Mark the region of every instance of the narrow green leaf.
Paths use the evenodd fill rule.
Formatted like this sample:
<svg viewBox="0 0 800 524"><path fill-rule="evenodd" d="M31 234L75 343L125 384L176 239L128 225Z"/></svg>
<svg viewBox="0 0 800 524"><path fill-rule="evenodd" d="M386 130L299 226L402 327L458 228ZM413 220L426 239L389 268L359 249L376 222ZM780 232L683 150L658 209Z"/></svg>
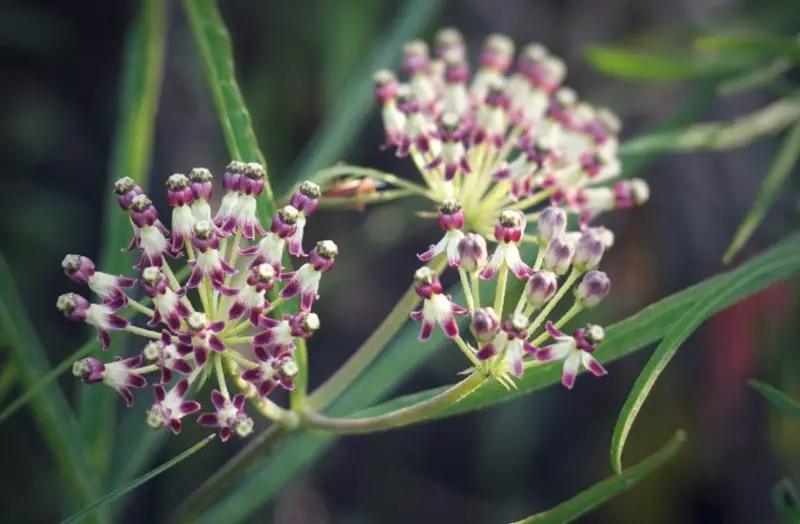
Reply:
<svg viewBox="0 0 800 524"><path fill-rule="evenodd" d="M133 28L126 41L123 65L119 113L119 121L109 174L103 252L99 264L103 271L113 274L129 273L133 261L131 253L123 253L120 249L129 243L132 232L127 215L121 211L111 197L114 180L126 175L145 187L151 160L154 128L163 70L168 3L158 0L145 0ZM100 388L81 388L80 419L91 465L102 477L106 473L110 461L115 424L115 406L119 399ZM114 334L114 345L121 347L123 338L122 334Z"/></svg>
<svg viewBox="0 0 800 524"><path fill-rule="evenodd" d="M754 380L750 380L749 385L763 396L775 407L786 414L794 418L800 419L800 403L784 393L773 387L765 383Z"/></svg>
<svg viewBox="0 0 800 524"><path fill-rule="evenodd" d="M753 61L737 57L667 56L603 46L589 46L584 51L586 58L594 68L603 73L622 79L630 81L666 82L719 77L745 70Z"/></svg>
<svg viewBox="0 0 800 524"><path fill-rule="evenodd" d="M771 491L771 499L776 512L781 520L785 524L796 524L800 523L800 500L798 497L797 492L791 480L787 478L783 478L779 483L775 485Z"/></svg>
<svg viewBox="0 0 800 524"><path fill-rule="evenodd" d="M31 386L26 389L18 398L13 401L0 412L0 424L1 424L29 402L44 388L65 372L70 369L75 362L89 354L96 345L93 341L85 344L75 352L66 358L57 366ZM14 367L10 365L3 371L3 375L0 381L4 379L7 371L12 371L11 375L13 380Z"/></svg>
<svg viewBox="0 0 800 524"><path fill-rule="evenodd" d="M789 132L773 162L764 180L752 207L737 230L731 243L723 257L724 263L728 264L743 247L763 220L772 205L778 196L779 191L784 182L793 171L800 157L800 124L796 124Z"/></svg>
<svg viewBox="0 0 800 524"><path fill-rule="evenodd" d="M737 36L731 35L729 36L716 36L702 37L696 40L696 47L701 50L725 53L736 53L750 55L759 55L780 56L791 60L796 63L800 62L800 42L797 38L777 35L743 35Z"/></svg>
<svg viewBox="0 0 800 524"><path fill-rule="evenodd" d="M779 100L749 114L738 117L728 122L708 122L695 124L682 129L661 131L632 139L621 146L619 154L630 155L649 155L669 151L682 152L700 150L725 150L740 147L761 138L775 134L800 120L800 97L793 97Z"/></svg>
<svg viewBox="0 0 800 524"><path fill-rule="evenodd" d="M10 361L3 364L2 370L0 373L0 407L4 404L7 396L12 390L16 380L16 370L13 364ZM0 414L0 424L2 423L3 419L9 416L6 414L7 408Z"/></svg>
<svg viewBox="0 0 800 524"><path fill-rule="evenodd" d="M375 106L373 91L372 75L375 70L392 66L400 56L403 43L420 35L437 15L444 5L443 0L406 0L399 13L395 16L396 22L368 59L364 61L365 65L342 90L339 102L325 119L321 126L292 170L292 174L284 180L279 181L281 194L289 190L291 186L303 177L309 177L314 173L339 161L353 144L353 140L364 126L369 115Z"/></svg>
<svg viewBox="0 0 800 524"><path fill-rule="evenodd" d="M678 431L672 439L657 452L635 465L628 468L620 474L608 478L580 493L571 499L562 503L551 509L516 522L513 524L565 524L574 520L634 486L649 475L659 469L676 456L678 452L688 439L683 431Z"/></svg>
<svg viewBox="0 0 800 524"><path fill-rule="evenodd" d="M70 489L79 504L88 504L98 496L98 483L87 463L78 423L61 390L55 386L41 390L32 400L31 405L34 417L60 471L66 489ZM17 288L4 257L0 255L0 329L8 346L19 384L24 388L32 387L51 370L44 348L39 341L34 327L25 313ZM108 515L103 514L95 516L97 522L108 522Z"/></svg>
<svg viewBox="0 0 800 524"><path fill-rule="evenodd" d="M739 94L772 84L791 69L792 63L788 60L779 58L764 66L722 82L721 81L716 91L723 97Z"/></svg>
<svg viewBox="0 0 800 524"><path fill-rule="evenodd" d="M658 346L637 379L623 407L612 437L611 457L612 465L617 472L621 472L623 449L635 420L656 381L685 340L708 318L723 306L731 302L731 298L752 287L752 282L761 275L780 273L787 269L793 272L799 268L798 255L790 255L783 259L776 260L770 263L760 264L752 269L750 273L735 279L730 277L725 286L718 287L712 292L701 298L682 316Z"/></svg>
<svg viewBox="0 0 800 524"><path fill-rule="evenodd" d="M257 162L267 167L266 160L259 147L252 125L252 121L236 79L233 57L233 48L229 32L223 21L215 0L185 0L183 4L188 17L197 47L205 67L208 83L211 90L230 155L235 159L251 162ZM266 177L263 197L258 199L257 208L260 221L265 224L269 223L275 211L275 206L270 176Z"/></svg>
<svg viewBox="0 0 800 524"><path fill-rule="evenodd" d="M126 486L116 489L101 498L79 512L64 520L61 524L68 524L79 521L105 505L125 495L188 458L199 451L215 438L216 434L212 434L191 447L168 461L145 474L141 476Z"/></svg>

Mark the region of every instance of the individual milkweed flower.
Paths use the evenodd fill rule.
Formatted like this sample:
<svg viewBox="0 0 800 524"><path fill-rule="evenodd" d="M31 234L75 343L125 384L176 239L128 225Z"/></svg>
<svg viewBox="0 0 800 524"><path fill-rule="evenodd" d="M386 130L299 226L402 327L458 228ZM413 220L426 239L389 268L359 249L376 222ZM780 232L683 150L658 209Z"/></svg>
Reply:
<svg viewBox="0 0 800 524"><path fill-rule="evenodd" d="M486 307L475 310L470 323L470 330L480 346L476 356L479 360L484 361L494 356L497 352L495 345L493 343L501 332L502 324L500 317L492 307Z"/></svg>
<svg viewBox="0 0 800 524"><path fill-rule="evenodd" d="M182 174L178 173L170 176L167 180L167 197L169 205L173 208L172 214L171 233L169 250L173 256L177 256L183 248L186 240L190 239L196 219L192 210L191 206L193 198L193 193L189 178Z"/></svg>
<svg viewBox="0 0 800 524"><path fill-rule="evenodd" d="M221 234L226 235L231 233L236 229L237 223L237 211L242 193L242 188L245 170L247 169L247 163L239 161L231 161L226 168L223 178L223 184L226 192L221 201L220 206L213 220L214 225L220 230Z"/></svg>
<svg viewBox="0 0 800 524"><path fill-rule="evenodd" d="M96 328L104 351L110 347L110 337L108 331L113 330L125 330L130 324L128 320L116 314L109 306L102 304L92 304L85 298L74 293L60 295L57 301L57 307L69 320L77 322L82 321Z"/></svg>
<svg viewBox="0 0 800 524"><path fill-rule="evenodd" d="M195 360L198 366L204 365L208 358L209 351L220 353L225 352L225 346L218 334L225 328L225 323L221 321L211 323L204 313L198 312L193 312L186 319L186 324L187 330L179 333L178 336L183 352L189 347L194 352Z"/></svg>
<svg viewBox="0 0 800 524"><path fill-rule="evenodd" d="M252 162L245 164L239 186L240 193L233 210L234 222L234 230L238 229L244 238L252 241L257 233L261 237L266 233L256 215L256 197L263 192L266 169L260 164ZM230 221L225 221L227 226Z"/></svg>
<svg viewBox="0 0 800 524"><path fill-rule="evenodd" d="M503 146L509 118L508 114L509 106L508 97L505 93L505 81L499 78L492 80L487 87L488 91L485 97L484 104L476 114L476 120L472 132L472 145L479 145L485 140L497 151Z"/></svg>
<svg viewBox="0 0 800 524"><path fill-rule="evenodd" d="M113 388L122 396L129 407L133 404L134 398L131 388L142 388L147 384L146 379L133 371L141 364L142 358L140 354L123 360L119 359L109 363L104 363L93 357L88 357L73 363L73 374L87 384L92 384L100 382Z"/></svg>
<svg viewBox="0 0 800 524"><path fill-rule="evenodd" d="M552 299L556 292L558 287L558 282L557 275L549 270L543 269L534 272L526 284L524 290L524 297L529 306L536 308L541 307Z"/></svg>
<svg viewBox="0 0 800 524"><path fill-rule="evenodd" d="M595 307L607 296L610 291L611 285L610 280L604 271L589 271L583 277L581 281L575 290L575 295L576 299L583 307L590 308Z"/></svg>
<svg viewBox="0 0 800 524"><path fill-rule="evenodd" d="M128 211L135 196L143 194L142 188L129 177L124 177L115 181L114 188L120 206L124 211Z"/></svg>
<svg viewBox="0 0 800 524"><path fill-rule="evenodd" d="M211 401L216 410L216 413L202 413L198 418L198 424L202 426L220 428L220 438L222 442L226 442L234 434L240 437L245 437L252 433L254 424L252 418L247 415L244 409L246 399L245 395L241 393L237 394L230 400L227 395L215 389L211 393Z"/></svg>
<svg viewBox="0 0 800 524"><path fill-rule="evenodd" d="M102 299L104 304L113 310L117 310L126 305L128 300L123 289L130 288L135 284L135 279L118 276L96 271L94 262L88 258L80 255L69 254L62 261L62 266L67 276L73 281L80 284L88 285L90 289Z"/></svg>
<svg viewBox="0 0 800 524"><path fill-rule="evenodd" d="M294 390L294 379L298 371L297 365L292 358L291 352L287 350L285 345L277 345L271 347L255 346L254 353L257 360L257 366L246 370L241 374L241 378L254 386L259 396L266 397L278 386L288 391Z"/></svg>
<svg viewBox="0 0 800 524"><path fill-rule="evenodd" d="M454 199L447 199L441 205L439 211L439 220L440 226L445 232L444 237L435 245L431 245L428 250L417 255L420 260L426 262L438 255L445 252L450 267L457 268L460 264L460 253L458 249L459 242L464 238L464 234L461 230L464 226L464 214L460 203Z"/></svg>
<svg viewBox="0 0 800 524"><path fill-rule="evenodd" d="M482 236L474 233L467 233L459 242L457 247L460 267L469 272L481 271L485 267L488 262L488 254L486 241Z"/></svg>
<svg viewBox="0 0 800 524"><path fill-rule="evenodd" d="M603 240L600 235L588 228L580 237L575 244L575 251L572 263L575 268L579 271L585 272L595 268L601 260L605 250L605 246Z"/></svg>
<svg viewBox="0 0 800 524"><path fill-rule="evenodd" d="M628 209L645 203L649 198L649 188L646 182L640 179L632 179L618 182L612 187L595 187L583 188L577 193L573 203L574 210L580 213L581 224L589 224L598 214L615 209Z"/></svg>
<svg viewBox="0 0 800 524"><path fill-rule="evenodd" d="M189 308L182 300L183 295L170 288L168 279L158 267L147 267L142 272L142 281L145 291L152 300L155 307L154 313L147 325L153 327L157 326L160 322L164 322L170 329L177 332L180 328L182 319L187 318L191 312Z"/></svg>
<svg viewBox="0 0 800 524"><path fill-rule="evenodd" d="M220 245L213 223L206 221L198 221L194 226L192 234L192 244L196 253L196 260L189 260L188 264L192 271L191 275L186 284L186 288L195 288L200 284L204 277L208 277L215 289L219 290L224 284L225 275L235 274L236 270L222 257L219 249Z"/></svg>
<svg viewBox="0 0 800 524"><path fill-rule="evenodd" d="M486 280L490 279L504 266L508 267L518 279L524 280L531 276L533 270L523 262L519 252L518 245L525 229L526 223L525 217L520 211L506 210L501 213L495 226L494 236L498 244L486 267L479 276Z"/></svg>
<svg viewBox="0 0 800 524"><path fill-rule="evenodd" d="M447 337L452 339L458 337L458 327L454 316L469 314L468 309L454 303L450 297L443 294L443 288L435 272L429 268L423 267L415 271L414 280L415 290L419 296L423 298L423 306L421 310L412 312L410 316L414 320L422 320L422 325L418 340L423 341L427 340L432 333L435 324L439 325Z"/></svg>
<svg viewBox="0 0 800 524"><path fill-rule="evenodd" d="M557 275L563 275L568 271L575 253L575 246L563 236L551 239L547 244L543 260L543 267L553 272Z"/></svg>
<svg viewBox="0 0 800 524"><path fill-rule="evenodd" d="M181 344L174 344L172 336L169 331L163 329L161 339L157 341L151 341L144 348L142 355L146 360L152 362L162 370L161 383L167 383L171 381L173 371L184 375L192 373L193 367L185 358L191 353L191 347Z"/></svg>
<svg viewBox="0 0 800 524"><path fill-rule="evenodd" d="M189 386L188 380L182 378L168 393L162 384L153 385L155 402L147 413L147 424L152 428L157 429L163 427L169 427L175 435L180 432L182 424L182 418L200 410L201 406L197 401L185 399Z"/></svg>
<svg viewBox="0 0 800 524"><path fill-rule="evenodd" d="M541 244L546 245L553 239L562 236L566 232L567 224L567 215L563 208L550 206L544 209L540 214L537 223L537 238Z"/></svg>
<svg viewBox="0 0 800 524"><path fill-rule="evenodd" d="M477 355L480 360L486 360L493 359L492 373L501 376L508 373L520 379L523 373L523 359L526 354L535 354L536 348L527 341L529 322L527 316L519 313L514 313L501 324L501 328L490 341L482 346Z"/></svg>
<svg viewBox="0 0 800 524"><path fill-rule="evenodd" d="M291 205L287 205L277 211L272 220L271 229L257 244L248 248L240 248L239 253L243 256L254 256L251 267L265 263L271 264L279 274L282 264L283 252L286 246L286 240L296 232L300 214L298 210Z"/></svg>
<svg viewBox="0 0 800 524"><path fill-rule="evenodd" d="M385 70L381 70L374 74L373 79L375 86L375 95L377 100L382 106L382 111L381 113L386 135L385 142L385 146L400 146L403 142L406 119L405 115L399 108L397 104L397 90L399 84L397 78L392 72Z"/></svg>
<svg viewBox="0 0 800 524"><path fill-rule="evenodd" d="M416 40L407 43L403 50L402 67L404 75L409 79L409 86L421 105L426 109L433 110L437 95L435 83L429 74L431 63L430 65L429 49L426 43L420 40Z"/></svg>
<svg viewBox="0 0 800 524"><path fill-rule="evenodd" d="M413 145L422 155L430 153L437 156L440 151L440 143L435 123L423 113L419 100L408 84L400 84L397 89L397 98L400 110L405 114L405 123L396 154L400 158L408 155Z"/></svg>
<svg viewBox="0 0 800 524"><path fill-rule="evenodd" d="M294 350L296 337L308 339L320 328L320 321L318 315L302 311L294 315L284 315L281 320L259 317L259 325L267 329L252 337L252 343L254 347L266 347L279 352L290 352Z"/></svg>
<svg viewBox="0 0 800 524"><path fill-rule="evenodd" d="M283 298L290 298L299 293L301 309L306 312L310 311L314 301L318 298L318 289L322 274L333 268L335 263L335 258L338 254L338 248L336 244L328 239L317 243L310 253L308 262L295 272L283 274L281 278L289 281L279 294Z"/></svg>
<svg viewBox="0 0 800 524"><path fill-rule="evenodd" d="M321 193L319 186L313 182L305 181L299 187L292 195L290 205L298 211L298 215L295 232L290 235L287 240L289 253L294 256L306 256L302 248L303 235L307 218L315 213Z"/></svg>
<svg viewBox="0 0 800 524"><path fill-rule="evenodd" d="M226 296L235 297L228 311L228 318L232 320L241 316L246 313L252 326L258 326L261 313L269 304L266 298L266 292L272 289L275 285L276 270L269 263L264 263L252 268L244 286L238 289L225 287L220 290Z"/></svg>
<svg viewBox="0 0 800 524"><path fill-rule="evenodd" d="M442 142L441 150L439 155L433 158L426 166L427 169L435 169L442 165L444 166L444 180L448 182L453 180L457 174L462 173L466 175L472 171L466 154L462 136L463 132L459 118L457 113L446 113L442 116L440 138Z"/></svg>
<svg viewBox="0 0 800 524"><path fill-rule="evenodd" d="M562 384L568 389L572 389L579 369L582 366L596 376L602 376L608 373L606 369L596 360L592 354L604 338L604 330L598 325L588 325L575 331L573 336L566 335L555 327L549 320L546 325L546 330L555 341L555 343L540 349L536 352L536 360L544 362L556 360L564 360L562 380Z"/></svg>
<svg viewBox="0 0 800 524"><path fill-rule="evenodd" d="M193 201L191 205L191 211L196 221L213 221L211 211L209 200L211 199L213 191L213 175L207 168L195 167L189 173L190 186L192 193Z"/></svg>
<svg viewBox="0 0 800 524"><path fill-rule="evenodd" d="M139 194L132 198L129 211L135 228L134 237L134 244L141 249L141 259L134 269L142 269L149 266L161 267L164 262L164 255L167 251L168 244L166 237L168 231L158 218L158 214L150 199L145 194Z"/></svg>

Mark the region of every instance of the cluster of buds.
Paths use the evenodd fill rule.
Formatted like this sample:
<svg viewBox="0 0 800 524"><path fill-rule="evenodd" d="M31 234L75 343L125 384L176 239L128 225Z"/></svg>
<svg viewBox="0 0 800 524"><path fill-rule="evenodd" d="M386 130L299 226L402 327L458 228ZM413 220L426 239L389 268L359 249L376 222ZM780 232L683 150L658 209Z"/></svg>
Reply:
<svg viewBox="0 0 800 524"><path fill-rule="evenodd" d="M167 427L178 434L184 417L202 410L200 402L187 397L198 392L208 376L216 376L217 388L210 393L212 411L198 414L199 425L219 428L222 440L249 435L253 429L253 419L245 412L248 398L258 410L265 409L266 397L278 387L291 391L299 369L294 356L297 340L310 338L320 327L319 317L310 310L317 298L321 275L334 267L338 247L329 240L317 242L307 255L301 246L306 219L315 213L320 195L319 187L307 181L291 196L291 203L278 210L267 230L256 215L256 199L264 189L266 172L262 164L233 161L227 167L224 176L225 193L216 214L212 214L212 172L203 168L192 169L189 175L175 174L167 179L167 200L172 209L171 232L163 225L153 203L129 177L118 180L115 187L120 207L129 214L134 236L129 248L140 250L138 279L111 275L97 270L93 261L82 255L67 255L61 264L70 280L85 285L97 296L97 304L74 292L59 296L57 306L70 320L82 321L97 329L104 351L110 349L110 331L125 331L148 339L137 355L112 360L89 357L74 363L73 373L86 383L103 383L119 391L129 406L134 402L134 390L147 385L146 375L153 373L153 404L147 412L146 423L155 428ZM299 294L300 310L297 314L279 314L283 303ZM284 271L285 252L295 257L308 259L295 271ZM145 298L138 302L129 290L139 281ZM147 328L135 325L135 313L146 317ZM229 383L240 391L231 393Z"/></svg>
<svg viewBox="0 0 800 524"><path fill-rule="evenodd" d="M379 173L363 174L382 183L382 190L363 197L362 203L387 200L390 193L423 195L437 204L439 224L445 232L440 241L418 255L421 261L436 263L436 257L446 257L448 269L458 271L467 304L464 308L443 293L437 274L429 265L415 274L415 287L424 304L412 317L422 321L421 340L427 339L436 323L456 342L477 369L511 387L527 365L555 359L564 359L563 385L571 389L580 364L598 376L606 372L591 354L603 338L600 326L586 326L568 337L558 330L581 310L596 306L610 291L609 277L596 269L605 251L613 244L613 234L604 227L593 227L593 220L603 212L642 205L649 197L648 185L641 179L617 180L621 172L618 157L620 123L610 110L581 101L573 90L563 85L566 74L565 63L539 44L529 44L514 58L514 43L502 34L487 37L473 76L462 34L450 27L437 33L432 51L422 40L407 43L402 60L402 79L387 69L374 73L375 96L381 107L386 147L394 149L398 157L411 157L424 182L420 184ZM571 288L575 303L561 319L549 324L548 316ZM505 308L509 275L523 282L524 292L516 304ZM480 281L495 280L496 292L491 306L480 305ZM473 344L460 337L456 316L469 314ZM525 246L538 246L538 254L530 264L524 260ZM335 202L335 195L328 193L322 198ZM567 231L572 216L576 230ZM490 252L487 240L497 243ZM552 336L553 345L541 346Z"/></svg>

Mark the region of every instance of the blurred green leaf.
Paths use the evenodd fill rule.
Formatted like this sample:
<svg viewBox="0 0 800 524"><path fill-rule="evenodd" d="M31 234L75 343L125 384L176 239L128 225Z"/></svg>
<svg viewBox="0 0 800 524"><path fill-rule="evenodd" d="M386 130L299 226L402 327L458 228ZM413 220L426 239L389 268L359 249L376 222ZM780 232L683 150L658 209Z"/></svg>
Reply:
<svg viewBox="0 0 800 524"><path fill-rule="evenodd" d="M749 385L763 396L775 407L784 413L794 418L800 419L800 403L784 393L773 387L760 381L750 380Z"/></svg>
<svg viewBox="0 0 800 524"><path fill-rule="evenodd" d="M629 155L649 155L669 151L721 150L737 148L764 137L775 134L800 120L800 97L792 97L779 100L749 114L737 118L729 122L708 122L695 124L682 129L668 130L647 134L624 143L620 149L620 154Z"/></svg>
<svg viewBox="0 0 800 524"><path fill-rule="evenodd" d="M396 21L381 42L377 44L371 57L366 60L364 68L352 76L350 82L342 89L339 101L331 113L327 116L288 177L279 181L279 195L289 191L292 185L305 177L309 177L318 171L341 160L353 143L366 121L375 104L374 100L372 75L375 70L392 66L400 56L403 44L407 41L419 36L439 13L444 4L443 0L406 0L399 13L395 17Z"/></svg>
<svg viewBox="0 0 800 524"><path fill-rule="evenodd" d="M183 461L199 451L215 438L216 434L212 434L163 464L146 473L127 485L118 489L114 490L93 503L84 509L64 520L61 524L68 524L82 520L98 509L115 500L123 496Z"/></svg>
<svg viewBox="0 0 800 524"><path fill-rule="evenodd" d="M121 84L119 111L119 121L109 175L103 249L99 267L111 274L129 273L132 263L132 254L120 251L129 242L132 232L127 214L121 211L111 197L115 180L126 175L145 187L151 160L154 128L163 71L168 4L160 0L145 0L133 28L126 41ZM106 474L112 452L117 398L101 388L81 388L80 419L91 465L102 476ZM114 334L114 345L122 348L123 334Z"/></svg>
<svg viewBox="0 0 800 524"><path fill-rule="evenodd" d="M748 58L733 57L669 56L604 46L589 46L584 51L586 58L595 69L611 76L629 81L665 82L720 77L743 71L754 62Z"/></svg>
<svg viewBox="0 0 800 524"><path fill-rule="evenodd" d="M771 497L774 508L779 517L784 524L796 524L800 523L800 500L798 497L797 492L791 480L787 478L783 478L779 483L775 485L771 491Z"/></svg>
<svg viewBox="0 0 800 524"><path fill-rule="evenodd" d="M16 370L13 364L9 361L3 364L2 370L0 373L0 407L4 404L7 396L12 390L16 380ZM0 415L0 425L2 421L9 416L6 412L10 409L6 407Z"/></svg>
<svg viewBox="0 0 800 524"><path fill-rule="evenodd" d="M768 262L760 261L747 272L734 279L731 275L722 278L722 282L708 290L706 294L698 298L694 305L684 313L658 346L637 379L621 411L612 437L611 456L612 467L619 473L622 469L622 457L623 449L635 420L656 381L685 340L707 319L721 308L735 301L742 293L749 295L755 289L759 289L763 279L790 274L800 268L800 251Z"/></svg>
<svg viewBox="0 0 800 524"><path fill-rule="evenodd" d="M75 361L87 356L96 345L92 342L88 342L71 355L66 358L58 365L28 388L17 398L13 401L0 412L0 424L1 424L29 402L45 387L51 383L62 374L71 368ZM7 372L11 371L10 375L12 382L14 377L14 369L11 364L3 370L3 374L0 378L0 387L4 386Z"/></svg>
<svg viewBox="0 0 800 524"><path fill-rule="evenodd" d="M778 195L782 185L792 172L800 157L800 124L796 124L788 134L776 156L763 182L754 204L737 230L729 247L723 256L723 260L727 265L737 253L741 250L765 217Z"/></svg>
<svg viewBox="0 0 800 524"><path fill-rule="evenodd" d="M32 412L44 439L61 473L65 488L70 490L79 504L90 504L98 495L99 483L85 460L85 450L78 424L66 399L58 387L43 388L31 401ZM34 328L26 314L17 288L4 257L0 255L0 329L8 346L19 384L24 388L31 388L51 371L44 348L39 341ZM96 522L109 522L107 513L94 516Z"/></svg>
<svg viewBox="0 0 800 524"><path fill-rule="evenodd" d="M773 61L766 65L744 73L739 76L733 77L720 83L717 90L720 96L730 96L753 90L758 88L767 86L774 82L780 78L791 69L792 65L790 61L782 58Z"/></svg>
<svg viewBox="0 0 800 524"><path fill-rule="evenodd" d="M696 40L696 48L707 51L716 51L722 53L736 53L750 55L765 55L785 57L795 62L800 62L800 41L793 37L769 35L730 35L728 36L714 36L702 37Z"/></svg>
<svg viewBox="0 0 800 524"><path fill-rule="evenodd" d="M189 19L195 42L205 67L208 83L211 90L229 152L233 158L244 161L260 163L267 167L266 160L259 147L252 125L252 121L236 79L231 38L219 11L215 0L185 0L183 4ZM258 199L258 215L262 224L270 224L275 206L269 174L265 181L264 196Z"/></svg>
<svg viewBox="0 0 800 524"><path fill-rule="evenodd" d="M688 438L683 431L678 431L672 439L657 452L635 465L628 468L619 474L608 478L551 509L516 522L513 524L565 524L574 520L634 486L640 481L663 466L669 461L675 457Z"/></svg>

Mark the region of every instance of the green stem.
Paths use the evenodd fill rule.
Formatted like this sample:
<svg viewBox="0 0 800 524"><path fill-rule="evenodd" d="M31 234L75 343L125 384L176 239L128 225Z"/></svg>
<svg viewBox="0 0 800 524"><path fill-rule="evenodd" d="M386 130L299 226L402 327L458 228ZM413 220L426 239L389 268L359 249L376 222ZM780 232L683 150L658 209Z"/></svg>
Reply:
<svg viewBox="0 0 800 524"><path fill-rule="evenodd" d="M428 189L418 184L400 178L392 174L369 168L355 166L346 165L342 166L335 166L319 171L312 176L311 180L316 182L323 183L326 181L338 176L359 176L369 178L373 178L427 197L429 193Z"/></svg>
<svg viewBox="0 0 800 524"><path fill-rule="evenodd" d="M474 313L476 306L468 278L467 272L463 269L459 268L459 274L460 280L466 299L468 307L471 313Z"/></svg>
<svg viewBox="0 0 800 524"><path fill-rule="evenodd" d="M133 299L128 297L127 305L132 309L137 311L151 318L154 314L154 310L147 307Z"/></svg>
<svg viewBox="0 0 800 524"><path fill-rule="evenodd" d="M472 294L473 300L477 308L481 307L480 290L480 279L477 271L472 273L471 278L472 290Z"/></svg>
<svg viewBox="0 0 800 524"><path fill-rule="evenodd" d="M227 358L233 361L239 365L246 368L251 368L258 367L258 364L250 360L233 350L228 350L223 353L223 357Z"/></svg>
<svg viewBox="0 0 800 524"><path fill-rule="evenodd" d="M257 400L254 404L260 413L273 422L281 426L291 430L297 428L300 422L300 416L295 412L283 409L272 401L265 398Z"/></svg>
<svg viewBox="0 0 800 524"><path fill-rule="evenodd" d="M494 303L494 309L502 320L503 316L503 311L508 275L508 266L503 262L499 274Z"/></svg>
<svg viewBox="0 0 800 524"><path fill-rule="evenodd" d="M454 340L458 346L464 354L477 369L481 368L482 363L478 359L474 352L469 346L463 339L459 334Z"/></svg>
<svg viewBox="0 0 800 524"><path fill-rule="evenodd" d="M225 375L222 363L222 355L214 355L214 366L219 387L222 394L227 398L229 398L229 394L225 377Z"/></svg>
<svg viewBox="0 0 800 524"><path fill-rule="evenodd" d="M123 330L136 335L137 335L158 340L162 337L161 333L154 331L130 325Z"/></svg>
<svg viewBox="0 0 800 524"><path fill-rule="evenodd" d="M356 419L338 418L331 418L315 412L304 412L303 417L304 425L310 429L319 430L337 434L361 434L378 432L401 427L425 420L438 412L443 408L458 402L476 390L486 382L487 378L476 372L449 389L425 401L379 416Z"/></svg>
<svg viewBox="0 0 800 524"><path fill-rule="evenodd" d="M387 343L406 322L409 314L419 303L420 299L412 285L398 302L386 318L344 365L340 368L321 386L308 397L308 404L311 409L319 410L325 408L343 392L347 389L357 376L366 369L381 352ZM438 257L429 266L439 275L444 269L446 262L445 257Z"/></svg>
<svg viewBox="0 0 800 524"><path fill-rule="evenodd" d="M564 283L559 289L552 299L545 306L540 312L538 316L533 320L529 327L529 332L532 333L547 319L547 317L557 305L567 292L582 274L581 272L573 268L571 272Z"/></svg>
<svg viewBox="0 0 800 524"><path fill-rule="evenodd" d="M353 205L360 205L381 203L405 197L411 196L414 192L404 189L388 190L368 195L359 195L352 197L343 198L331 197L322 197L317 204L319 208L345 207Z"/></svg>
<svg viewBox="0 0 800 524"><path fill-rule="evenodd" d="M294 360L298 367L298 372L294 380L294 388L290 394L290 406L293 411L301 411L307 400L308 376L309 371L308 366L307 344L305 339L297 337L294 352Z"/></svg>
<svg viewBox="0 0 800 524"><path fill-rule="evenodd" d="M554 325L557 329L560 329L576 316L580 312L583 310L583 306L579 302L575 302L572 306ZM548 332L544 332L530 343L534 346L538 346L544 342L549 338Z"/></svg>

